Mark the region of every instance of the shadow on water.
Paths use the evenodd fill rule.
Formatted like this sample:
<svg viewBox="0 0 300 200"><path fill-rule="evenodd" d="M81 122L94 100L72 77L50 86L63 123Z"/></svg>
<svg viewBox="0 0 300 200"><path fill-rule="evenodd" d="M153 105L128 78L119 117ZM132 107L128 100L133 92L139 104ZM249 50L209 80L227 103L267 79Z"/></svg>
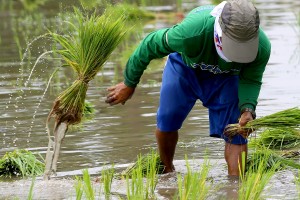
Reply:
<svg viewBox="0 0 300 200"><path fill-rule="evenodd" d="M96 107L95 118L85 123L78 129L68 132L62 147L58 168L58 176L48 182L43 182L41 178L37 178L34 191L37 199L65 199L74 195L74 175L81 175L81 169L87 168L94 177L101 171L103 165L114 163L117 168L122 169L135 160L139 153L145 154L156 145L154 134L156 117L156 111L159 99L159 92L164 59L152 62L146 71L134 96L125 106L108 107L104 102L106 88L122 80L122 70L127 58L140 39L149 32L158 28L168 27L175 23L175 18L170 13L174 8L173 1L157 1L151 5L139 5L152 10L156 15L155 20L136 23L143 29L137 34L130 34L127 46L120 48L90 85L87 96L89 101ZM1 87L0 96L1 102L0 139L1 145L0 156L17 148L24 148L45 155L47 147L47 134L45 128L45 122L53 101L59 92L71 84L73 74L67 69L62 69L53 76L51 83L47 81L55 69L61 65L60 61L55 59L41 59L33 69L35 62L41 54L53 50L48 40L42 38L35 41L27 51L26 44L47 32L46 27L53 29L63 29L62 21L69 18L67 13L74 1L67 1L63 4L52 0L45 1L30 12L24 10L24 6L16 1L0 1L0 19L4 23L0 23L0 62L1 76L0 81ZM259 0L255 2L260 11L262 27L271 40L272 46L272 54L265 74L257 111L258 117L273 113L290 107L299 106L300 99L299 78L300 69L299 36L299 2L290 0L274 1ZM208 150L208 155L211 160L218 163L213 166L210 176L214 183L223 185L211 199L236 198L237 183L226 176L227 172L223 157L223 150L224 146L222 141L208 137L208 113L199 101L189 115L182 128L175 157L175 165L178 173L185 173L185 163L182 159L186 153L189 158L202 159ZM271 181L269 190L265 195L273 199L293 199L298 196L294 182L294 172L287 170L276 174ZM31 183L30 179L11 181L6 180L0 183L0 199L13 196L23 199L27 197ZM163 199L170 199L177 190L174 177L161 178L156 192ZM183 12L196 6L211 2L182 1ZM113 188L115 194L125 194L123 182L114 182ZM23 84L30 78L26 88ZM44 93L47 87L49 92Z"/></svg>

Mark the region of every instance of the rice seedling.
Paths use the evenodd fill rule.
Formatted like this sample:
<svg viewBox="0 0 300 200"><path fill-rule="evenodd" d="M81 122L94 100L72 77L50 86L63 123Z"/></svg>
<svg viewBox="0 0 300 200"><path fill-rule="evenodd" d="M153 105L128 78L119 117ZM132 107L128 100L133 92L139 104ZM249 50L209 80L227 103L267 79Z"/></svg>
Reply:
<svg viewBox="0 0 300 200"><path fill-rule="evenodd" d="M187 171L187 175L186 173L183 177L180 175L178 175L178 199L183 200L193 199L198 200L202 200L207 199L208 194L210 186L208 185L207 184L207 177L211 166L210 165L207 159L205 159L203 163L200 168L201 168L200 171L196 172L192 172L191 168L188 162L187 156L185 156Z"/></svg>
<svg viewBox="0 0 300 200"><path fill-rule="evenodd" d="M32 181L29 192L27 199L28 200L33 200L33 191L35 180L35 176L34 178L33 176Z"/></svg>
<svg viewBox="0 0 300 200"><path fill-rule="evenodd" d="M245 200L255 200L262 199L262 194L267 185L272 177L274 175L280 164L280 161L275 161L272 166L270 166L269 170L266 171L266 166L267 166L270 159L269 158L270 154L260 154L257 159L258 161L257 165L250 165L245 175L240 176L241 181L239 187L238 196L239 194L238 199Z"/></svg>
<svg viewBox="0 0 300 200"><path fill-rule="evenodd" d="M105 199L109 199L110 197L111 189L111 185L113 180L114 174L115 171L113 167L111 168L103 169L101 172L102 176L101 177L101 184L102 182L105 198Z"/></svg>
<svg viewBox="0 0 300 200"><path fill-rule="evenodd" d="M76 199L78 200L82 199L83 195L85 198L85 199L92 200L96 200L95 189L91 180L91 178L87 169L83 169L85 170L82 170L82 174L83 174L82 178L76 177L77 181L75 185L76 195Z"/></svg>
<svg viewBox="0 0 300 200"><path fill-rule="evenodd" d="M236 124L228 124L224 131L224 135L230 138L239 133L244 137L248 137L249 134L255 130L263 128L273 128L278 129L295 128L299 128L300 124L300 109L298 107L292 108L281 111L259 118L253 120L248 122L245 126L241 127L238 123Z"/></svg>
<svg viewBox="0 0 300 200"><path fill-rule="evenodd" d="M129 167L119 175L126 178L127 186L127 199L155 199L155 190L158 180L157 174L162 173L164 168L159 158L158 153L154 150L150 150L152 151L144 156L139 155L137 161L133 165Z"/></svg>
<svg viewBox="0 0 300 200"><path fill-rule="evenodd" d="M249 146L263 146L267 147L271 149L282 150L291 149L300 147L300 130L298 129L294 129L290 128L280 129L268 128L261 132L257 138L254 138L250 140L250 142Z"/></svg>
<svg viewBox="0 0 300 200"><path fill-rule="evenodd" d="M135 170L140 169L141 171L141 173L145 178L149 173L151 177L152 176L155 174L162 174L164 170L164 166L160 159L159 155L156 151L152 150L151 152L145 155L140 155L137 157L137 161L130 166L122 172L121 173L120 175L123 176L131 176Z"/></svg>
<svg viewBox="0 0 300 200"><path fill-rule="evenodd" d="M150 153L150 156L147 157L147 164L146 181L146 192L145 197L148 199L152 198L156 195L154 193L158 180L157 174L161 173L163 172L162 168L164 168L163 164L162 164L158 154L156 151L152 150ZM159 164L159 165L157 164L158 162Z"/></svg>
<svg viewBox="0 0 300 200"><path fill-rule="evenodd" d="M241 157L241 159L242 163L239 163L239 173L240 177L244 176L246 171L246 164L247 162L246 157L246 153L247 152L243 151Z"/></svg>
<svg viewBox="0 0 300 200"><path fill-rule="evenodd" d="M127 193L126 195L128 200L133 200L144 199L144 181L142 164L142 160L138 158L136 167L131 171L130 176L129 174L125 176L126 178L126 189Z"/></svg>
<svg viewBox="0 0 300 200"><path fill-rule="evenodd" d="M45 167L44 163L37 159L35 155L30 152L30 151L22 149L17 149L12 152L7 152L0 160L0 176L7 177L15 177L22 176L22 177L39 175L43 174L44 169Z"/></svg>
<svg viewBox="0 0 300 200"><path fill-rule="evenodd" d="M93 185L91 181L91 179L89 173L87 169L85 169L81 172L83 172L83 181L84 183L83 190L86 198L90 200L94 200L95 198L95 194Z"/></svg>
<svg viewBox="0 0 300 200"><path fill-rule="evenodd" d="M75 30L64 35L57 34L52 32L50 33L53 38L62 48L54 51L61 56L65 63L65 65L71 67L77 75L78 79L74 81L72 85L62 92L56 99L47 119L47 128L50 119L54 118L55 122L53 130L53 134L55 138L54 143L50 137L50 129L48 128L49 141L47 154L46 157L46 164L45 179L49 179L51 174L56 172L56 164L62 139L67 131L69 125L77 124L81 122L83 116L85 105L85 100L89 82L94 78L105 63L114 50L122 40L128 28L125 27L125 19L124 15L120 13L117 19L115 13L113 17L107 12L105 12L99 16L94 13L89 16L84 16L76 7L74 10L76 23L67 22ZM53 151L49 150L53 147Z"/></svg>
<svg viewBox="0 0 300 200"><path fill-rule="evenodd" d="M82 187L83 189L83 184L82 180L78 177L76 177L76 182L74 186L75 188L76 196L76 200L81 200L83 195L83 191Z"/></svg>

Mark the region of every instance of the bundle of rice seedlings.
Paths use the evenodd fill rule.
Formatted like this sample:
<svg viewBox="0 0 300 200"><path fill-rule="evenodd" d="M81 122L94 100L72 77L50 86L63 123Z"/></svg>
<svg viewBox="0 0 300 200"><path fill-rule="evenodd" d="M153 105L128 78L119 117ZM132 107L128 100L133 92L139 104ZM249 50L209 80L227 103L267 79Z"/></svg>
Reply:
<svg viewBox="0 0 300 200"><path fill-rule="evenodd" d="M56 99L49 116L55 118L57 122L65 122L69 125L79 123L81 120L84 108L84 104L89 82L93 79L103 66L113 51L121 41L126 32L126 28L124 27L125 19L121 14L118 18L112 17L105 11L102 16L97 16L95 13L90 16L85 17L78 9L75 9L75 14L78 24L71 24L75 30L75 32L68 35L61 35L54 33L51 34L55 41L59 43L63 48L55 52L60 54L67 65L69 66L77 73L78 77L71 86L61 93Z"/></svg>
<svg viewBox="0 0 300 200"><path fill-rule="evenodd" d="M234 124L228 124L224 131L224 135L230 138L239 133L243 133L244 134L240 134L244 137L248 137L249 134L255 130L263 128L273 128L277 129L294 128L299 128L300 124L300 109L297 107L288 109L269 115L249 121L245 126L241 127L238 123Z"/></svg>
<svg viewBox="0 0 300 200"><path fill-rule="evenodd" d="M300 147L300 130L296 129L288 128L282 129L278 129L270 128L272 129L267 129L260 133L259 137L251 139L249 146L264 146L270 148L270 149L281 150L291 149Z"/></svg>
<svg viewBox="0 0 300 200"><path fill-rule="evenodd" d="M52 32L50 33L53 38L62 48L54 51L61 56L65 63L65 65L71 67L77 75L77 80L75 80L71 86L61 93L59 95L56 99L52 108L48 116L47 127L49 138L48 150L46 157L46 178L50 178L49 174L56 171L56 164L62 139L64 138L64 135L68 129L68 126L80 123L82 119L85 107L85 100L89 82L96 76L114 50L122 40L125 34L128 29L125 25L125 16L119 12L118 19L116 13L112 15L106 12L99 16L94 13L89 16L84 16L78 9L74 9L76 23L69 22L69 25L75 30L64 35L62 35ZM54 142L51 140L48 125L51 118L55 119L53 134L55 138ZM53 148L53 152L49 151L52 146Z"/></svg>
<svg viewBox="0 0 300 200"><path fill-rule="evenodd" d="M260 148L262 149L257 149L253 152L250 153L247 159L246 171L250 171L255 172L257 171L261 162L264 162L264 171L269 171L269 170L274 168L275 164L277 166L275 170L280 170L285 168L287 167L291 167L296 169L300 169L300 164L289 158L285 157L279 153L267 148Z"/></svg>
<svg viewBox="0 0 300 200"><path fill-rule="evenodd" d="M15 177L22 176L22 177L39 175L43 174L45 166L44 163L37 159L35 155L30 152L30 151L22 149L17 149L12 152L7 152L0 160L0 177Z"/></svg>
<svg viewBox="0 0 300 200"><path fill-rule="evenodd" d="M164 170L164 166L160 158L158 153L154 151L144 155L140 155L137 157L137 161L130 166L122 172L121 171L121 176L127 177L126 176L132 177L131 176L135 170L139 169L145 178L150 171L155 171L155 174L162 174Z"/></svg>

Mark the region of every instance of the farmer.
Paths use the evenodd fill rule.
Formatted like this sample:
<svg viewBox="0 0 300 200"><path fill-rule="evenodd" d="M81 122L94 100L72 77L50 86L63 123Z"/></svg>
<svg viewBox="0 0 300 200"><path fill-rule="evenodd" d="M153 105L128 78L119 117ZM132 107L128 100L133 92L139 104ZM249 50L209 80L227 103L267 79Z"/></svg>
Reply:
<svg viewBox="0 0 300 200"><path fill-rule="evenodd" d="M106 101L109 105L124 104L132 96L144 70L152 59L161 58L168 55L163 74L160 95L160 103L157 113L157 121L156 136L160 158L164 164L166 173L174 171L173 160L178 139L178 131L198 98L209 111L210 136L225 139L225 157L228 167L228 175L239 176L239 165L242 151L247 152L247 141L246 137L249 133L236 134L232 139L223 134L227 124L238 123L243 126L249 121L254 119L257 101L261 87L263 74L270 55L271 45L266 35L259 27L260 20L258 11L252 3L245 0L235 0L227 2L223 2L216 6L203 6L193 9L182 22L172 27L154 31L145 37L129 59L124 72L124 81L108 89L108 93Z"/></svg>

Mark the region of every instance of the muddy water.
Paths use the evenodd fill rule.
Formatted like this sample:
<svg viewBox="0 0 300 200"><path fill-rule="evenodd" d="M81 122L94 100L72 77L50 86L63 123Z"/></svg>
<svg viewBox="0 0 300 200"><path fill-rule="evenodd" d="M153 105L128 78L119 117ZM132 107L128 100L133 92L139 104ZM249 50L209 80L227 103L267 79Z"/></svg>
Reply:
<svg viewBox="0 0 300 200"><path fill-rule="evenodd" d="M164 59L153 63L145 73L132 99L124 105L109 107L104 103L106 88L121 80L122 67L126 63L115 54L110 60L96 79L91 82L88 92L87 98L95 107L96 111L94 119L86 122L78 129L69 131L63 143L58 165L58 178L47 183L37 178L36 199L64 199L74 195L73 181L67 177L80 174L82 169L89 168L92 174L97 174L103 165L114 163L117 167L121 168L134 161L139 153L148 153L149 149L156 147L154 134L156 113L158 102L162 68ZM44 57L36 66L26 88L24 85L30 74L35 61L40 54L50 49L48 40L39 40L33 44L22 63L20 55L24 55L27 41L34 39L23 40L30 35L38 36L46 32L40 25L55 27L58 13L70 7L72 0L63 5L50 0L29 15L16 0L10 7L8 1L0 0L0 37L0 68L1 72L0 81L1 88L0 93L0 156L17 148L25 148L45 156L48 141L45 126L45 122L53 101L61 90L69 85L73 80L68 71L63 68L52 81L48 90L45 92L50 75L60 63L48 56ZM260 0L255 2L260 11L261 25L272 42L272 54L265 74L257 111L258 116L266 115L277 111L296 106L300 106L300 66L299 13L300 5L299 1L283 0ZM207 154L212 161L221 163L212 168L211 176L216 182L227 183L228 187L221 190L213 198L236 198L236 182L227 179L223 157L223 142L219 140L208 137L208 121L207 110L198 102L183 125L175 157L175 166L179 172L185 172L184 154L188 154L189 158L200 159ZM297 193L294 183L294 173L290 171L285 171L276 175L272 181L272 187L268 194L271 199L296 199ZM158 28L171 26L176 20L163 17L162 13L174 10L172 2L163 2L156 1L162 5L151 5L150 9L154 10L160 16L155 20L142 24L145 33ZM13 182L0 182L0 199L15 196L21 199L26 197L31 180L21 180ZM162 199L168 199L174 190L174 177L163 178L157 189ZM196 6L211 2L207 1L184 1L183 7L186 11ZM115 193L125 194L122 183L115 182ZM20 22L16 28L16 21Z"/></svg>

